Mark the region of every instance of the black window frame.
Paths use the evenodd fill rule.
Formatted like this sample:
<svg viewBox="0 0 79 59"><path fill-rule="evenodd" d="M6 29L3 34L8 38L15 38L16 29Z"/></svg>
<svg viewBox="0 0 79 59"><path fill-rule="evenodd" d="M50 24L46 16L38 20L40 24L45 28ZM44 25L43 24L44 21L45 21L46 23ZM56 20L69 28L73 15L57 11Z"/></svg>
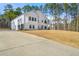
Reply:
<svg viewBox="0 0 79 59"><path fill-rule="evenodd" d="M29 21L31 21L31 16L29 16Z"/></svg>
<svg viewBox="0 0 79 59"><path fill-rule="evenodd" d="M29 26L30 30L32 27L30 24Z"/></svg>
<svg viewBox="0 0 79 59"><path fill-rule="evenodd" d="M46 19L44 22L45 23L47 23Z"/></svg>
<svg viewBox="0 0 79 59"><path fill-rule="evenodd" d="M43 24L43 19L42 22Z"/></svg>
<svg viewBox="0 0 79 59"><path fill-rule="evenodd" d="M24 24L21 24L21 30L25 29L24 28Z"/></svg>
<svg viewBox="0 0 79 59"><path fill-rule="evenodd" d="M33 29L35 29L35 26L33 24Z"/></svg>
<svg viewBox="0 0 79 59"><path fill-rule="evenodd" d="M32 17L32 21L34 21L34 17Z"/></svg>
<svg viewBox="0 0 79 59"><path fill-rule="evenodd" d="M44 29L47 29L47 26L44 26Z"/></svg>
<svg viewBox="0 0 79 59"><path fill-rule="evenodd" d="M36 22L36 17L35 20Z"/></svg>

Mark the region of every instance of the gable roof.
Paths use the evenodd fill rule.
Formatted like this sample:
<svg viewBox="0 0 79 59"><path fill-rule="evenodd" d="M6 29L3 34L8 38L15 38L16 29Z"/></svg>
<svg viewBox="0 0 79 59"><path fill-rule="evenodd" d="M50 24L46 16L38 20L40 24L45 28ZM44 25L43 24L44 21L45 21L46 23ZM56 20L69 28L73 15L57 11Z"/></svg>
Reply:
<svg viewBox="0 0 79 59"><path fill-rule="evenodd" d="M23 15L27 15L31 12L35 13L35 15L36 13L38 17L41 15L47 18L45 14L44 14L39 10L34 10L30 11L26 13L24 13L18 16L12 20L12 21L16 19L17 18L18 18ZM40 15L39 16L39 14L40 14Z"/></svg>

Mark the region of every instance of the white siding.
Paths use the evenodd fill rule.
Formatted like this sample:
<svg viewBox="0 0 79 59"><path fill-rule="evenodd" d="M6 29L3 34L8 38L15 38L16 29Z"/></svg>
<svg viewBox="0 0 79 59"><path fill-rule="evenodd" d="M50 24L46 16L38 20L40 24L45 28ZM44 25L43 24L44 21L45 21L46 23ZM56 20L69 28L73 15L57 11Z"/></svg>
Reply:
<svg viewBox="0 0 79 59"><path fill-rule="evenodd" d="M18 25L23 24L24 24L24 15L22 15L18 17L13 20L12 19L11 25L14 25L15 22L15 26L13 26L11 27L13 31L14 27L16 31L17 29L18 31Z"/></svg>
<svg viewBox="0 0 79 59"><path fill-rule="evenodd" d="M27 14L24 14L14 19L11 23L11 28L17 30L19 30L18 25L24 24L24 29L30 29L29 26L32 25L33 27L33 24L35 28L34 29L39 29L40 28L40 30L43 25L43 29L44 29L46 25L47 29L49 24L47 23L45 23L45 19L48 23L48 20L44 14L39 11L30 11L32 12L28 12ZM33 17L35 19L36 17L36 21L31 21L33 20L29 21L29 17ZM14 25L15 22L15 27ZM32 29L34 28L30 28ZM39 28L38 27L39 25Z"/></svg>

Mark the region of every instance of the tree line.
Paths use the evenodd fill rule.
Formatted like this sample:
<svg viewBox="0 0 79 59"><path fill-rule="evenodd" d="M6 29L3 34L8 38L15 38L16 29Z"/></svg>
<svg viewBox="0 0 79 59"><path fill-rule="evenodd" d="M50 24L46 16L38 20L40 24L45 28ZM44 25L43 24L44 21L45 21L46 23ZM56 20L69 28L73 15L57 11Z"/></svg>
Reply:
<svg viewBox="0 0 79 59"><path fill-rule="evenodd" d="M61 30L59 29L66 30L75 31L79 31L79 4L77 3L61 3L63 4L59 3L51 3L53 4L49 3L45 5L45 7L49 14L51 14L53 17L53 23L54 21L53 28L56 30ZM65 17L62 16L63 14L64 16ZM62 17L63 17L63 18L62 19Z"/></svg>
<svg viewBox="0 0 79 59"><path fill-rule="evenodd" d="M50 28L51 28L55 30L66 30L75 31L79 31L79 4L77 3L46 3L46 4L38 6L34 6L26 5L23 7L22 8L18 7L14 9L12 5L11 4L7 4L4 8L4 13L0 15L0 25L1 23L0 27L6 27L10 28L10 24L11 20L20 15L23 13L27 13L28 11L35 10L39 10L46 14L47 15L48 14L52 16L54 18L49 19L52 20L53 24L51 24ZM53 25L53 28L52 27Z"/></svg>
<svg viewBox="0 0 79 59"><path fill-rule="evenodd" d="M30 11L34 9L37 10L39 9L40 10L41 5L40 7L36 6L25 5L23 8L18 7L14 9L12 5L10 4L6 4L8 5L4 6L4 8L3 12L4 10L3 14L0 14L0 28L6 28L4 27L9 28L10 28L10 22L15 18L20 15L24 13L28 13L26 12Z"/></svg>

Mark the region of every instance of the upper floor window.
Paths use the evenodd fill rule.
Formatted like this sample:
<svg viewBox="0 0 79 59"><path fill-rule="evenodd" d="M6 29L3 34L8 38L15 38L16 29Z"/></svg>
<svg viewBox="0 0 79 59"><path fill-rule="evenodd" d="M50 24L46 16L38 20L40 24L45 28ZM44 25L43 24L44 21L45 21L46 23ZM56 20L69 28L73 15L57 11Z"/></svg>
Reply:
<svg viewBox="0 0 79 59"><path fill-rule="evenodd" d="M31 17L29 17L29 22L31 19Z"/></svg>
<svg viewBox="0 0 79 59"><path fill-rule="evenodd" d="M21 19L19 19L20 21L21 23Z"/></svg>
<svg viewBox="0 0 79 59"><path fill-rule="evenodd" d="M19 23L19 18L18 21Z"/></svg>
<svg viewBox="0 0 79 59"><path fill-rule="evenodd" d="M32 21L34 21L34 18L32 16Z"/></svg>
<svg viewBox="0 0 79 59"><path fill-rule="evenodd" d="M18 19L18 22L21 22L21 19Z"/></svg>
<svg viewBox="0 0 79 59"><path fill-rule="evenodd" d="M18 23L19 25L20 21L18 18Z"/></svg>
<svg viewBox="0 0 79 59"><path fill-rule="evenodd" d="M36 21L36 18L34 17L29 17L29 21Z"/></svg>
<svg viewBox="0 0 79 59"><path fill-rule="evenodd" d="M43 23L43 20L42 21Z"/></svg>
<svg viewBox="0 0 79 59"><path fill-rule="evenodd" d="M44 22L45 23L47 23L46 19Z"/></svg>
<svg viewBox="0 0 79 59"><path fill-rule="evenodd" d="M35 20L36 22L36 17Z"/></svg>

